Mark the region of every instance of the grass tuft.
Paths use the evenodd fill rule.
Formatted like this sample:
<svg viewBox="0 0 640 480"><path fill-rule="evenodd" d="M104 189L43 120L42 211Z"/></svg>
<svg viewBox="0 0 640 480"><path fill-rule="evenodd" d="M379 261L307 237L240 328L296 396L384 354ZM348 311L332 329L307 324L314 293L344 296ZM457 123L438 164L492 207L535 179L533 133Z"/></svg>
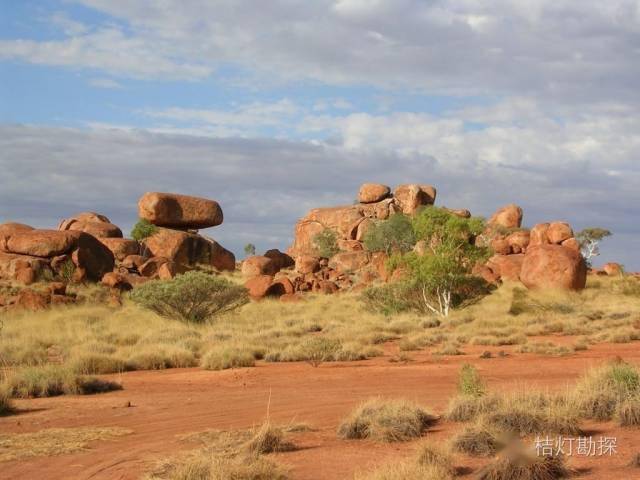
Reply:
<svg viewBox="0 0 640 480"><path fill-rule="evenodd" d="M247 350L236 348L221 347L213 349L206 353L200 362L200 366L208 370L221 370L233 368L251 367L255 366L255 357L253 353Z"/></svg>
<svg viewBox="0 0 640 480"><path fill-rule="evenodd" d="M618 405L616 411L615 415L618 422L621 426L640 426L640 397L634 397L634 398L625 400Z"/></svg>
<svg viewBox="0 0 640 480"><path fill-rule="evenodd" d="M285 439L284 429L271 425L267 420L261 427L256 430L251 439L247 442L246 447L247 452L253 455L259 455L280 452L291 451L295 449L295 445Z"/></svg>
<svg viewBox="0 0 640 480"><path fill-rule="evenodd" d="M452 448L457 451L463 453L473 456L480 457L492 456L502 447L502 443L493 429L479 422L466 427L453 438L452 443Z"/></svg>
<svg viewBox="0 0 640 480"><path fill-rule="evenodd" d="M510 450L503 453L483 468L477 477L478 480L554 480L566 478L571 474L565 464L564 459L560 456L538 456L530 452L519 451Z"/></svg>
<svg viewBox="0 0 640 480"><path fill-rule="evenodd" d="M420 437L425 430L437 419L422 408L405 400L386 400L375 398L367 401L359 406L343 421L338 430L338 434L341 438L350 439L371 439L386 442L406 441L411 439Z"/></svg>

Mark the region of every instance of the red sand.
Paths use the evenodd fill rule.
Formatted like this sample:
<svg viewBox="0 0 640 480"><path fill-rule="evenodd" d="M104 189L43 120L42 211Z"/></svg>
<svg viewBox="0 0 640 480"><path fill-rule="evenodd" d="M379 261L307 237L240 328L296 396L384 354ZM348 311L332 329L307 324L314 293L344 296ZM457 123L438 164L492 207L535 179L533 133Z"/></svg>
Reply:
<svg viewBox="0 0 640 480"><path fill-rule="evenodd" d="M93 443L89 451L51 457L38 457L0 464L0 479L136 479L175 452L196 447L178 439L178 435L210 429L242 429L258 424L265 419L270 397L270 418L274 423L303 422L315 428L313 432L293 434L299 450L276 455L277 460L290 467L290 477L295 480L350 479L356 470L365 470L412 454L418 443L378 444L367 441L346 441L337 439L335 432L340 420L359 402L372 396L401 397L416 401L440 414L453 394L460 365L465 362L475 364L490 386L496 389L526 387L557 389L570 384L586 369L617 355L634 362L640 361L640 350L637 343L619 345L601 344L574 355L560 358L525 354L513 354L505 358L479 359L478 354L484 350L497 351L504 348L466 347L467 355L438 359L425 352L410 353L415 361L405 364L389 363L389 356L360 362L322 364L318 369L304 363L259 364L256 368L212 372L197 369L133 372L114 377L123 383L124 391L92 396L70 396L17 401L18 406L27 411L15 416L0 418L0 432L30 432L53 427L116 426L133 430L132 434L112 440ZM571 457L570 466L579 469L581 479L640 478L640 470L627 466L635 453L640 452L640 429L620 428L611 423L584 425L595 438L603 435L617 437L618 454L611 457ZM458 424L441 422L426 433L425 438L447 438L460 428ZM460 456L460 463L465 472L464 478L472 478L474 469L486 461Z"/></svg>

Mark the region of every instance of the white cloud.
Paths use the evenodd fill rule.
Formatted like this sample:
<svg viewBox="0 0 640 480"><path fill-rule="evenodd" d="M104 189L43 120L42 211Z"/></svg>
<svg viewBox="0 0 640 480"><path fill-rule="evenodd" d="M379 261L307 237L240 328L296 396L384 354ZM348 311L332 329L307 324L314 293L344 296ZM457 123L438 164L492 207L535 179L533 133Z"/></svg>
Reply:
<svg viewBox="0 0 640 480"><path fill-rule="evenodd" d="M89 80L89 85L97 88L114 89L121 89L124 87L120 83L112 79L106 78L93 78Z"/></svg>
<svg viewBox="0 0 640 480"><path fill-rule="evenodd" d="M640 74L637 45L640 28L640 9L637 0L586 1L560 0L536 0L532 2L456 0L429 2L418 0L335 0L292 3L286 0L256 3L251 0L227 2L199 2L136 0L75 0L111 16L119 22L100 26L90 33L65 29L72 36L62 41L5 40L0 45L3 56L38 63L102 69L110 73L138 78L161 78L200 79L208 76L221 64L233 63L247 70L257 86L278 79L285 81L304 79L331 84L363 84L444 94L507 95L533 96L547 103L580 104L613 100L636 104L640 99L636 81Z"/></svg>

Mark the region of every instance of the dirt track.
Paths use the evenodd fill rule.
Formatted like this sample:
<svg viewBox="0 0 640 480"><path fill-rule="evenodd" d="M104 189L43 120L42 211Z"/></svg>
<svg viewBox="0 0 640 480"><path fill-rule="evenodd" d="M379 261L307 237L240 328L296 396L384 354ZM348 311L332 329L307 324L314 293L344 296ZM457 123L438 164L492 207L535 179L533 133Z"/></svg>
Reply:
<svg viewBox="0 0 640 480"><path fill-rule="evenodd" d="M440 414L454 391L459 366L466 361L475 364L490 386L497 389L535 386L556 389L571 383L587 368L617 355L634 362L640 361L640 347L635 343L619 345L598 345L578 354L561 358L514 354L506 358L478 359L478 353L486 348L466 348L467 355L437 359L425 352L411 354L415 361L408 364L389 363L389 356L360 362L323 364L318 369L304 363L278 364L260 364L255 368L213 372L197 369L133 372L116 377L123 382L124 390L103 395L25 400L16 403L26 411L16 416L0 418L0 432L30 432L52 427L117 426L133 430L132 434L114 440L95 443L90 451L77 454L34 458L0 464L0 479L137 479L161 460L180 450L196 447L178 439L178 435L212 428L221 429L245 428L262 422L265 418L270 397L270 417L275 422L306 422L317 431L294 435L300 450L277 455L277 459L290 467L291 478L295 480L341 480L351 478L354 471L368 469L378 464L410 455L417 444L378 444L366 441L343 441L336 438L335 431L340 420L358 402L372 396L402 397L414 400ZM569 465L580 470L580 479L640 478L640 470L627 467L633 454L640 451L640 429L622 429L608 423L585 425L594 437L604 435L617 437L618 454L612 457L572 457ZM446 438L458 429L459 425L442 422L428 432L427 436ZM472 472L481 462L463 457L461 463L467 473L463 478L472 478Z"/></svg>

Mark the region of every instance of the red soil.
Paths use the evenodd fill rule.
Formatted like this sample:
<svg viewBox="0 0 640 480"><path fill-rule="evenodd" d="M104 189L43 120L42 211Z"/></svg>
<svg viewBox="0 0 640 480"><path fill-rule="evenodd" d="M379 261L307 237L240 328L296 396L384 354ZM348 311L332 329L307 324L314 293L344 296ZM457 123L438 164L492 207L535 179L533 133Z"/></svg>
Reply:
<svg viewBox="0 0 640 480"><path fill-rule="evenodd" d="M637 343L618 345L601 344L574 355L560 358L525 354L513 354L504 358L479 359L478 354L484 350L497 351L504 348L467 347L465 356L436 358L425 352L410 353L414 361L407 364L389 362L389 356L360 362L323 364L317 369L305 363L261 364L254 368L214 372L197 369L133 372L114 377L123 383L124 391L94 396L72 396L17 401L18 407L27 410L19 415L0 418L0 432L28 432L57 427L114 426L132 429L132 434L112 440L94 443L88 452L0 463L0 479L135 479L154 468L157 463L180 451L197 447L179 440L178 435L210 429L243 429L260 423L265 419L270 398L270 418L274 423L303 422L315 428L313 432L292 434L300 450L276 455L276 460L290 467L290 477L295 480L350 479L356 470L366 470L388 461L394 461L412 454L419 443L382 444L366 441L344 441L337 438L335 432L340 420L359 402L372 396L399 397L414 400L437 413L442 412L453 394L460 365L465 362L475 364L492 389L535 388L560 389L572 383L585 370L617 355L629 361L640 362L640 350ZM617 436L617 454L610 457L570 457L569 465L579 470L580 479L640 478L640 470L627 466L633 455L639 452L640 429L622 428L610 423L584 425L592 436ZM425 438L448 438L461 427L457 423L441 422L426 433ZM466 473L462 478L472 478L474 470L486 461L460 456L459 462Z"/></svg>

